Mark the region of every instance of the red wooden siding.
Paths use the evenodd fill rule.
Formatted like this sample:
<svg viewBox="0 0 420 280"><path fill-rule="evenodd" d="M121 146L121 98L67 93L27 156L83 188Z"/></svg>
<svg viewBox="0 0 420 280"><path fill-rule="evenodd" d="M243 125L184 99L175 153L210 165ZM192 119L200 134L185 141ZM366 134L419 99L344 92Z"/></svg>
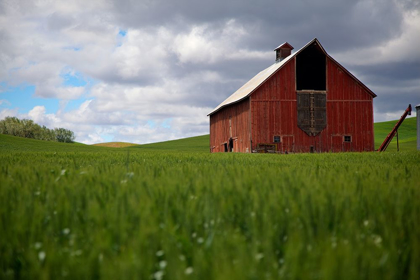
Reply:
<svg viewBox="0 0 420 280"><path fill-rule="evenodd" d="M224 108L210 116L210 148L212 152L224 152L224 143L228 143L230 136L233 140L233 152L251 152L250 140L249 103L249 98L247 98L240 102ZM230 129L229 118L231 121L231 127L232 135L230 135Z"/></svg>
<svg viewBox="0 0 420 280"><path fill-rule="evenodd" d="M296 124L296 103L295 82L294 59L285 65L254 92L251 97L252 148L256 149L258 143L273 143L275 136L281 136L281 145L277 145L277 151L287 152L293 151L293 147L294 143L290 139L295 137L294 133Z"/></svg>
<svg viewBox="0 0 420 280"><path fill-rule="evenodd" d="M331 136L329 141L332 141L331 137L348 135L352 138L350 143L342 143L341 151L374 151L373 108L373 98L365 88L342 69L333 60L327 59L327 107L328 129L326 132ZM337 151L340 147L336 147Z"/></svg>

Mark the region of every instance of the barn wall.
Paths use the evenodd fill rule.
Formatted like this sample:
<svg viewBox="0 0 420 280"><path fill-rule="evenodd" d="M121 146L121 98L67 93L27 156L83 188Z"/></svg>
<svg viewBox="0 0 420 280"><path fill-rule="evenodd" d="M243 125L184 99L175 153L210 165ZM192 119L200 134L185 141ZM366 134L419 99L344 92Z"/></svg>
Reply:
<svg viewBox="0 0 420 280"><path fill-rule="evenodd" d="M373 98L366 89L343 70L332 60L328 58L327 65L328 69L327 74L328 76L327 81L328 85L327 102L328 133L337 137L345 135L349 135L353 138L351 143L342 143L341 147L338 143L330 143L333 151L374 151L373 106ZM329 141L332 141L330 137Z"/></svg>
<svg viewBox="0 0 420 280"><path fill-rule="evenodd" d="M297 126L297 107L295 85L295 58L290 61L254 92L251 97L252 149L256 149L258 143L274 143L274 135L281 136L281 143L277 147L278 152L311 152L311 147L315 152L366 151L374 150L373 131L373 115L372 96L357 82L334 62L327 58L327 127L316 136L309 136ZM343 143L343 135L351 136L353 140L349 143Z"/></svg>
<svg viewBox="0 0 420 280"><path fill-rule="evenodd" d="M224 108L215 113L210 116L210 146L211 152L224 152L224 143L227 143L230 137L232 136L233 142L234 152L251 152L250 139L250 132L249 98L247 98L240 102ZM231 136L230 134L229 119L231 119Z"/></svg>

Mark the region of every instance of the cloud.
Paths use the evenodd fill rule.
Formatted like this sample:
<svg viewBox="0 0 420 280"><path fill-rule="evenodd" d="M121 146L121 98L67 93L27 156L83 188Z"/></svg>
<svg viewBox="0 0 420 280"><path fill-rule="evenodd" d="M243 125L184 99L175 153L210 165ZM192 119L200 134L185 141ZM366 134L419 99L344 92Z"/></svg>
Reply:
<svg viewBox="0 0 420 280"><path fill-rule="evenodd" d="M1 109L0 112L0 118L1 120L7 117L14 117L18 115L18 109L16 108L12 109L6 108L5 109Z"/></svg>
<svg viewBox="0 0 420 280"><path fill-rule="evenodd" d="M0 100L0 105L4 105L9 106L12 104L7 100Z"/></svg>
<svg viewBox="0 0 420 280"><path fill-rule="evenodd" d="M27 116L35 122L41 125L44 125L48 127L60 127L60 125L62 121L54 114L46 114L46 108L43 106L35 106L32 110L31 109L27 115Z"/></svg>
<svg viewBox="0 0 420 280"><path fill-rule="evenodd" d="M168 62L170 54L168 50L172 41L173 35L168 32L165 28L159 28L153 33L149 33L143 30L128 30L125 35L121 46L117 48L111 56L111 62L115 69L116 74L124 81L129 81L136 84L150 80L154 81L167 74L169 64Z"/></svg>
<svg viewBox="0 0 420 280"><path fill-rule="evenodd" d="M346 51L341 51L334 56L344 63L355 65L366 65L386 63L420 63L420 53L418 50L418 46L420 43L420 36L417 35L420 33L420 12L412 11L400 11L403 15L403 19L400 26L401 32L385 41L377 43L373 45L362 45L356 48Z"/></svg>
<svg viewBox="0 0 420 280"><path fill-rule="evenodd" d="M240 41L245 37L250 37L250 35L242 25L237 23L235 19L231 19L219 28L205 24L204 25L194 26L188 33L179 35L175 37L173 49L181 63L202 63L206 64L229 60L242 60L258 58L263 58L266 54L266 52L260 51L251 51L239 45Z"/></svg>

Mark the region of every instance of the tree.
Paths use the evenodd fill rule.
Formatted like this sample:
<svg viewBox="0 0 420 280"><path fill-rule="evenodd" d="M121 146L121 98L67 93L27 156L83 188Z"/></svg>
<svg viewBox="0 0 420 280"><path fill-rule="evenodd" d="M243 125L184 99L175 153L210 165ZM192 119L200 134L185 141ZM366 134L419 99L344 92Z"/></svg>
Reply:
<svg viewBox="0 0 420 280"><path fill-rule="evenodd" d="M58 142L72 143L74 141L75 137L73 132L69 130L62 128L55 128L54 131L56 135L56 138Z"/></svg>
<svg viewBox="0 0 420 280"><path fill-rule="evenodd" d="M40 135L38 139L48 141L57 141L55 131L44 126L42 126Z"/></svg>
<svg viewBox="0 0 420 280"><path fill-rule="evenodd" d="M50 129L44 126L37 125L33 120L25 119L20 120L16 117L7 117L0 121L0 133L5 134L22 137L50 141L54 141L70 143L74 142L75 137L73 132L64 128L60 128Z"/></svg>

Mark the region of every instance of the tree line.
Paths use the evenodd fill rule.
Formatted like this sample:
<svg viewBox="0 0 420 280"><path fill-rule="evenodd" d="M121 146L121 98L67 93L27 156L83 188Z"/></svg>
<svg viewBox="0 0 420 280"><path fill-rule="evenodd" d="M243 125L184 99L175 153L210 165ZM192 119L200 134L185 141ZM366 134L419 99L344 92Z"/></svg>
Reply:
<svg viewBox="0 0 420 280"><path fill-rule="evenodd" d="M44 126L37 125L33 120L27 119L20 119L16 117L7 117L0 121L0 134L6 134L21 137L36 139L40 140L62 142L70 143L74 142L75 137L73 132L69 130L62 128L58 128L50 129Z"/></svg>

